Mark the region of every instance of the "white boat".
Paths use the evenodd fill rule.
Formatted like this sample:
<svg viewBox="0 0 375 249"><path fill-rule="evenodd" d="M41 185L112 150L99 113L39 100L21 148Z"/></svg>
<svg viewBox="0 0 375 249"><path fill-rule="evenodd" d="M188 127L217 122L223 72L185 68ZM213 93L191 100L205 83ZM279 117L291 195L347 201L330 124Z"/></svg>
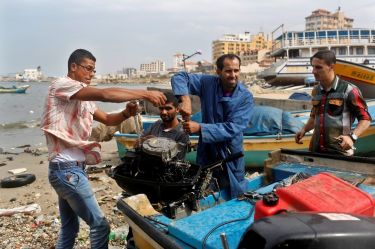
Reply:
<svg viewBox="0 0 375 249"><path fill-rule="evenodd" d="M310 64L310 57L320 50L327 49L334 51L337 58L346 61L357 64L361 64L370 68L375 68L375 29L353 29L339 30L297 31L282 31L282 34L275 39L271 53L271 56L276 58L276 62L269 68L260 73L259 76L265 79L275 85L303 84L306 77L312 77L312 68Z"/></svg>

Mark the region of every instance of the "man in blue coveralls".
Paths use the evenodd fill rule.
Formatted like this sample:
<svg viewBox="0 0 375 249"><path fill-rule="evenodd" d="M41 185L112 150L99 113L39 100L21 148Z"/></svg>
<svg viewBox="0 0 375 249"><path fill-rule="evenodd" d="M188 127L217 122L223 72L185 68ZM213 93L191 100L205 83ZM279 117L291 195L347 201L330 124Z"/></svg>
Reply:
<svg viewBox="0 0 375 249"><path fill-rule="evenodd" d="M171 81L174 94L179 97L181 102L180 109L180 113L185 121L183 125L184 130L189 134L196 133L200 134L197 155L197 163L200 165L208 165L212 163L225 158L232 154L243 151L243 132L247 127L250 120L254 104L252 95L243 84L239 82L241 60L237 55L231 54L225 54L218 58L216 62L217 70L217 75L190 74L185 72L180 72L173 76ZM214 171L214 175L217 179L221 189L228 189L232 198L246 191L245 170L244 158L243 157L227 163L223 171L219 170ZM202 123L190 121L191 110L191 102L189 94L199 96L201 101Z"/></svg>

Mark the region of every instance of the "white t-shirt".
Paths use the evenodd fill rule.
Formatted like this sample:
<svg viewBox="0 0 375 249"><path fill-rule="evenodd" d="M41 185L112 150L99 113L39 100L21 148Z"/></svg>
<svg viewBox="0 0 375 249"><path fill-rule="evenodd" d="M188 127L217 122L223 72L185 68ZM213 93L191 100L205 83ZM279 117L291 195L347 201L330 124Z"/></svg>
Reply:
<svg viewBox="0 0 375 249"><path fill-rule="evenodd" d="M86 159L84 152L80 149L76 147L72 147L64 150L55 156L51 161L52 162L62 162L73 161L84 162Z"/></svg>

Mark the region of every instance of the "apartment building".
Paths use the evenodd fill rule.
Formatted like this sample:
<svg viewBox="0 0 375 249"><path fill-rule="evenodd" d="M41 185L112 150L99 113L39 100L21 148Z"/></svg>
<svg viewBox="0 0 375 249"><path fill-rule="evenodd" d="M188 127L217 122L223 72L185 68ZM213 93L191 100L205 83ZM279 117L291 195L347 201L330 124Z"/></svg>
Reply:
<svg viewBox="0 0 375 249"><path fill-rule="evenodd" d="M259 63L263 60L269 57L268 54L271 51L268 49L262 49L258 50L254 50L242 52L238 55L241 59L242 65L245 65L255 63Z"/></svg>
<svg viewBox="0 0 375 249"><path fill-rule="evenodd" d="M166 70L166 66L165 62L158 60L155 61L150 63L145 64L141 64L140 67L140 71L142 71L148 73L156 73L165 72Z"/></svg>
<svg viewBox="0 0 375 249"><path fill-rule="evenodd" d="M272 40L270 40L268 36L261 32L255 35L250 35L249 31L242 34L226 34L221 38L212 42L212 58L213 64L217 59L217 58L224 54L230 53L238 55L242 53L254 50L270 49L272 45Z"/></svg>
<svg viewBox="0 0 375 249"><path fill-rule="evenodd" d="M312 14L306 17L305 18L305 27L306 31L326 30L335 29L349 29L353 27L353 25L354 19L352 18L346 17L339 7L336 12L332 13L329 11L323 9L319 9L312 12Z"/></svg>
<svg viewBox="0 0 375 249"><path fill-rule="evenodd" d="M268 50L271 49L272 45L272 39L268 36L267 36L262 32L259 33L251 36L251 42L250 40L251 46L250 44L251 50L255 50L259 51L264 49Z"/></svg>
<svg viewBox="0 0 375 249"><path fill-rule="evenodd" d="M137 76L137 69L135 68L123 68L122 73L127 75L129 79L130 78L133 78Z"/></svg>

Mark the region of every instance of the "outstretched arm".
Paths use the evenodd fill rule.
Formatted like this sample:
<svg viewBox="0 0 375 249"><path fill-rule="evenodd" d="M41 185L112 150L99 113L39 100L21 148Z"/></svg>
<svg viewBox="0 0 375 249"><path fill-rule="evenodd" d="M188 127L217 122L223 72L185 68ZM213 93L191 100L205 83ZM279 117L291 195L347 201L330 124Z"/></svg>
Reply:
<svg viewBox="0 0 375 249"><path fill-rule="evenodd" d="M185 121L189 121L191 116L192 112L191 100L189 95L183 95L185 96L181 96L180 99L179 112L181 115L183 120Z"/></svg>
<svg viewBox="0 0 375 249"><path fill-rule="evenodd" d="M179 72L172 77L171 82L173 92L176 96L180 96L180 103L179 110L182 117L185 121L190 120L190 116L192 113L191 100L189 94L194 95L201 96L201 80L203 75L197 74L191 74L184 72Z"/></svg>
<svg viewBox="0 0 375 249"><path fill-rule="evenodd" d="M71 97L71 99L75 99L85 101L95 101L110 102L119 103L133 100L144 99L148 101L157 106L165 104L166 98L162 92L158 91L152 91L136 89L113 88L109 88L101 89L93 87L84 87Z"/></svg>
<svg viewBox="0 0 375 249"><path fill-rule="evenodd" d="M138 106L135 102L130 102L126 105L126 109L118 113L114 113L108 114L99 109L96 110L93 116L94 116L94 120L95 120L104 124L108 126L114 126L119 124L130 117L136 115L138 110Z"/></svg>

